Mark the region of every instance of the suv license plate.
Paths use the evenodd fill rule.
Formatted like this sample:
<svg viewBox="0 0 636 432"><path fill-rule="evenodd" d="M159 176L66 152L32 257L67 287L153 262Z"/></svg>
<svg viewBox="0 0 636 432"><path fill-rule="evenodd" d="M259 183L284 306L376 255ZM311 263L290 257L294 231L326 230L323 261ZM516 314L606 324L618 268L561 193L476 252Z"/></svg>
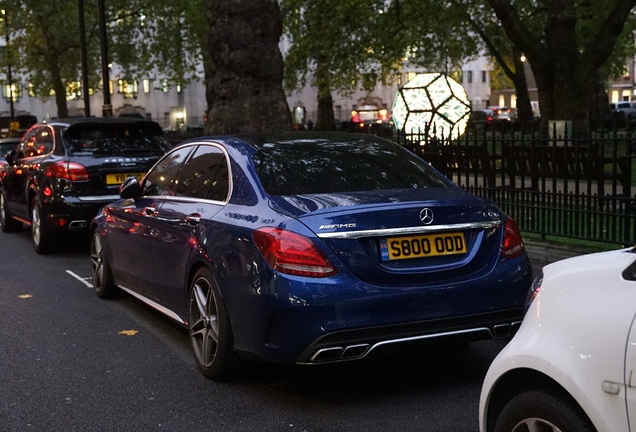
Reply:
<svg viewBox="0 0 636 432"><path fill-rule="evenodd" d="M380 248L382 261L387 261L445 255L462 254L466 253L466 247L464 233L448 233L410 236L387 238L380 239Z"/></svg>
<svg viewBox="0 0 636 432"><path fill-rule="evenodd" d="M121 184L128 178L133 176L138 178L139 182L146 173L124 173L122 174L106 174L106 184L110 185L114 185Z"/></svg>

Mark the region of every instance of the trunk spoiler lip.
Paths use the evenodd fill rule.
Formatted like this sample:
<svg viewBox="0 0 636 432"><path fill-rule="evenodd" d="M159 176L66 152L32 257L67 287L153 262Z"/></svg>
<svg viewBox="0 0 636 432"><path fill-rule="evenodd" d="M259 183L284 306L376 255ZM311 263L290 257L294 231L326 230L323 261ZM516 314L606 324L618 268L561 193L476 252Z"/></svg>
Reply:
<svg viewBox="0 0 636 432"><path fill-rule="evenodd" d="M502 220L495 220L491 221L473 222L466 223L439 225L395 228L351 231L334 232L316 233L317 237L327 239L331 238L346 239L355 239L369 237L387 237L410 234L421 234L474 229L488 229L495 228L502 224Z"/></svg>

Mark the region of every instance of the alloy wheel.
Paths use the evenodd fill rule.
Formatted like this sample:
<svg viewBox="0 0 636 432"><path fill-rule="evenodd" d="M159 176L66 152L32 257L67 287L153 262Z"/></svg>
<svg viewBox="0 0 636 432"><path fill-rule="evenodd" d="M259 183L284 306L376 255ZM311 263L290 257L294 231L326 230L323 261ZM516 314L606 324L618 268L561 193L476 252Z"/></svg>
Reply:
<svg viewBox="0 0 636 432"><path fill-rule="evenodd" d="M0 192L0 224L4 225L5 223L6 218L5 207L4 194Z"/></svg>
<svg viewBox="0 0 636 432"><path fill-rule="evenodd" d="M511 432L561 432L561 429L556 426L550 422L544 419L538 418L527 418L517 424Z"/></svg>
<svg viewBox="0 0 636 432"><path fill-rule="evenodd" d="M34 243L37 247L41 242L41 223L40 214L38 210L37 205L32 206L31 228L31 232Z"/></svg>
<svg viewBox="0 0 636 432"><path fill-rule="evenodd" d="M92 238L90 251L91 259L91 265L93 277L93 285L97 288L102 286L104 282L103 250L103 247L101 238L98 234L94 234Z"/></svg>
<svg viewBox="0 0 636 432"><path fill-rule="evenodd" d="M210 282L203 277L199 277L194 283L190 306L191 310L191 327L190 336L195 355L200 365L204 367L210 367L213 363L217 354L219 343L219 323L216 300Z"/></svg>

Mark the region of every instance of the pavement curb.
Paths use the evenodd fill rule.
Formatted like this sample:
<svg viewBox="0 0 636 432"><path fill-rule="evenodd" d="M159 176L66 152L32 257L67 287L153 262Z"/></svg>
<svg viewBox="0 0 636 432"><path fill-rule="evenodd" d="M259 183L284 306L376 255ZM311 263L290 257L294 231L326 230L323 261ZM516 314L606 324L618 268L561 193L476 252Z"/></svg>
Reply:
<svg viewBox="0 0 636 432"><path fill-rule="evenodd" d="M567 244L551 241L530 239L532 240L524 240L524 244L532 265L533 273L538 273L545 266L551 263L576 256L599 252L600 250L596 248ZM616 249L621 248L617 245Z"/></svg>

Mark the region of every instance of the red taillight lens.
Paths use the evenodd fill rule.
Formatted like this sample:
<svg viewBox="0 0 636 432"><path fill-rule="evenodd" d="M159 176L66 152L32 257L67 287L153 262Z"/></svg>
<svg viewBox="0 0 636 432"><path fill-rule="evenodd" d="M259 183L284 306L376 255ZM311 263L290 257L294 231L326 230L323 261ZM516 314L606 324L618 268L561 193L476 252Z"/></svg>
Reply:
<svg viewBox="0 0 636 432"><path fill-rule="evenodd" d="M254 242L266 261L275 269L282 273L300 276L319 278L331 276L338 273L336 268L319 248L307 237L283 229L273 228L260 228L253 233Z"/></svg>
<svg viewBox="0 0 636 432"><path fill-rule="evenodd" d="M84 181L89 180L89 175L85 167L78 163L72 162L58 161L48 166L45 171L47 177L57 178L61 178L73 181Z"/></svg>
<svg viewBox="0 0 636 432"><path fill-rule="evenodd" d="M508 218L505 225L505 229L503 243L503 254L505 257L510 259L518 257L523 254L525 250L522 238L520 232L516 223L512 218Z"/></svg>

